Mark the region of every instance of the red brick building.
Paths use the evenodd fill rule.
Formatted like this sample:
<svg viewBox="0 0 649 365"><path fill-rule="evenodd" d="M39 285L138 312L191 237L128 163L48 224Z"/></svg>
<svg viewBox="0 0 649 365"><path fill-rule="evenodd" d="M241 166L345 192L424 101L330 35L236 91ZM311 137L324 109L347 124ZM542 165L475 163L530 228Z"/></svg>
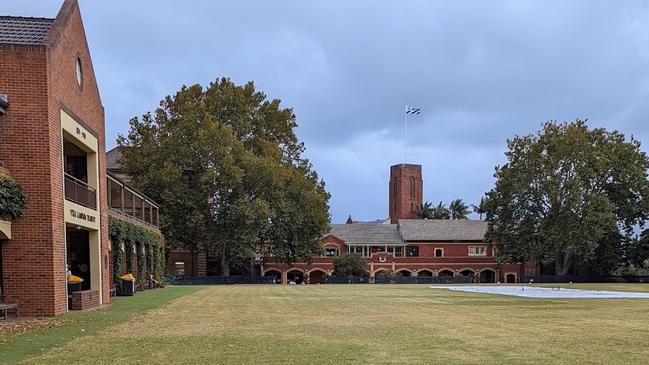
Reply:
<svg viewBox="0 0 649 365"><path fill-rule="evenodd" d="M24 217L11 221L11 239L0 242L2 292L20 297L21 313L28 315L58 315L70 310L69 303L83 307L98 306L109 302L109 250L107 226L107 197L105 163L104 113L89 51L79 7L76 0L66 0L55 19L0 16L0 91L7 105L0 117L0 160L8 172L20 185L28 198ZM82 289L68 299L67 273L83 277Z"/></svg>
<svg viewBox="0 0 649 365"><path fill-rule="evenodd" d="M384 275L413 276L469 276L480 282L518 282L523 275L536 275L537 267L533 264L500 264L496 262L492 248L484 239L487 227L485 221L467 220L423 220L417 218L416 210L423 202L423 185L421 165L400 164L390 167L389 196L389 209L390 223L355 223L350 219L350 224L332 224L330 232L322 238L324 249L323 256L315 258L312 263L296 263L290 266L273 262L272 258L266 258L261 269L263 276L273 276L285 283L290 280L298 282L325 283L327 275L333 275L333 262L335 257L347 253L357 253L366 259L371 280L376 277Z"/></svg>

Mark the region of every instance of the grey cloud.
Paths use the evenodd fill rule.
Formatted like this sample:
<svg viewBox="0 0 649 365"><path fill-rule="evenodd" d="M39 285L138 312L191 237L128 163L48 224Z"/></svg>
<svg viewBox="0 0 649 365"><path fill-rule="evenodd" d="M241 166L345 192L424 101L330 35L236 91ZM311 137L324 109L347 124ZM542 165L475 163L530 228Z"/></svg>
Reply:
<svg viewBox="0 0 649 365"><path fill-rule="evenodd" d="M109 148L118 133L127 132L129 118L155 108L161 98L185 84L206 83L225 75L240 83L253 79L260 90L294 108L300 125L298 133L307 145L307 152L332 194L332 220L342 222L350 213L362 220L386 216L388 165L402 162L403 108L407 104L423 107L424 114L410 119L410 161L424 164L425 199L436 201L462 197L473 204L493 184L493 166L502 163L506 137L536 132L543 121L589 118L591 125L619 129L649 143L649 3L642 1L572 1L568 2L508 1L297 1L127 1L99 2L81 0L81 7L106 110ZM4 5L6 14L54 16L61 1L25 0Z"/></svg>

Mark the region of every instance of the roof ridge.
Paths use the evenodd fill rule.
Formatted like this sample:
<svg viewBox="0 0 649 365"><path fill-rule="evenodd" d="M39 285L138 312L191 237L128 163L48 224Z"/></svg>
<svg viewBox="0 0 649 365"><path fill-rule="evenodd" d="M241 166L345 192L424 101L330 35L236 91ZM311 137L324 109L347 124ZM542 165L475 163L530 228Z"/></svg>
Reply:
<svg viewBox="0 0 649 365"><path fill-rule="evenodd" d="M53 22L54 18L39 17L23 16L22 16L1 15L0 14L0 19L7 19L26 20L41 20Z"/></svg>

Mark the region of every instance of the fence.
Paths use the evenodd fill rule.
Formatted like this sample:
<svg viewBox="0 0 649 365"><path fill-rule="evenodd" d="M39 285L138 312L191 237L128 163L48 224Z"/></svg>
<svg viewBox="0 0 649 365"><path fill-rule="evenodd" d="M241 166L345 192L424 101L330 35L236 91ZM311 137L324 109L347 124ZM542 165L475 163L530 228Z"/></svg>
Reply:
<svg viewBox="0 0 649 365"><path fill-rule="evenodd" d="M279 284L276 278L270 277L240 276L208 276L200 278L176 278L168 277L167 282L174 285L213 285L236 284ZM472 283L474 278L471 276L419 276L408 277L400 276L391 277L383 276L374 277L373 283L378 284L451 284ZM356 276L342 277L330 276L326 278L326 284L367 284L372 283L371 277L363 276Z"/></svg>
<svg viewBox="0 0 649 365"><path fill-rule="evenodd" d="M414 276L410 277L400 276L391 277L383 276L379 276L374 278L374 283L379 284L452 284L471 283L475 280L473 276Z"/></svg>
<svg viewBox="0 0 649 365"><path fill-rule="evenodd" d="M172 278L168 279L168 283L175 285L212 285L235 284L272 284L274 278L270 277L242 276L206 276L208 277L196 278Z"/></svg>

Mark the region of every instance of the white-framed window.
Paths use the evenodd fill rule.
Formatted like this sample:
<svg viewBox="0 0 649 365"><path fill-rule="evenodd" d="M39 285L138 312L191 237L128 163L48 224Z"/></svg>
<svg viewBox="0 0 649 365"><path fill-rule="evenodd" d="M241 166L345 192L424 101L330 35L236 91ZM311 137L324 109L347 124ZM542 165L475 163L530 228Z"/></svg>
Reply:
<svg viewBox="0 0 649 365"><path fill-rule="evenodd" d="M436 258L440 258L444 256L444 249L442 248L435 248L434 255Z"/></svg>
<svg viewBox="0 0 649 365"><path fill-rule="evenodd" d="M334 257L338 256L339 252L338 248L334 247L326 247L325 249L324 256L327 257Z"/></svg>
<svg viewBox="0 0 649 365"><path fill-rule="evenodd" d="M484 246L469 246L468 255L471 256L486 256L486 247Z"/></svg>
<svg viewBox="0 0 649 365"><path fill-rule="evenodd" d="M349 246L348 248L348 252L352 254L357 254L362 256L363 257L370 257L371 255L371 251L369 246Z"/></svg>

